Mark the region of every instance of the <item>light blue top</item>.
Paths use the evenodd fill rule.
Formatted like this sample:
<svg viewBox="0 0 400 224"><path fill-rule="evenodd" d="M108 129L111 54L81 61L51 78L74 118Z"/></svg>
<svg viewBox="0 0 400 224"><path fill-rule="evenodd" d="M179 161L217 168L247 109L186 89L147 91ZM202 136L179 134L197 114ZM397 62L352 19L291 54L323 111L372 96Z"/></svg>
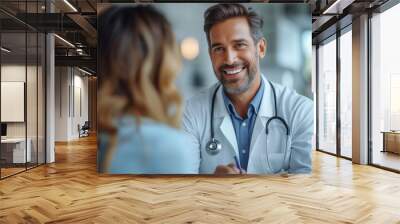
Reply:
<svg viewBox="0 0 400 224"><path fill-rule="evenodd" d="M111 161L107 170L102 169L101 165L104 159L107 147L109 143L109 135L102 133L99 134L98 146L98 168L106 173L119 174L197 174L199 169L198 159L200 154L186 148L189 144L184 134L180 131L169 126L146 118L142 118L138 127L134 117L127 116L120 119L116 122L117 129L117 143L112 155Z"/></svg>
<svg viewBox="0 0 400 224"><path fill-rule="evenodd" d="M248 163L250 151L250 144L252 136L253 129L255 121L262 99L264 91L264 82L261 78L261 83L259 88L256 94L251 101L248 108L247 114L242 118L237 112L233 104L228 97L224 91L223 94L224 103L230 116L234 128L238 146L240 163L242 169L247 170Z"/></svg>

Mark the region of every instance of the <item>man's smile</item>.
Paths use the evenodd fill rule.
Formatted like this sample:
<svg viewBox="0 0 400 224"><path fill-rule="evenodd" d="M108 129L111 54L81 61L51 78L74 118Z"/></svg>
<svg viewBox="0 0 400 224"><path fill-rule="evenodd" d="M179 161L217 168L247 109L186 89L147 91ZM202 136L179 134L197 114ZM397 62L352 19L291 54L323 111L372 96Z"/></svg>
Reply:
<svg viewBox="0 0 400 224"><path fill-rule="evenodd" d="M226 68L222 70L225 76L226 75L232 75L240 73L243 69L245 69L244 65L243 67L227 68Z"/></svg>
<svg viewBox="0 0 400 224"><path fill-rule="evenodd" d="M246 66L243 64L245 63L236 63L232 65L222 65L220 71L222 76L224 80L235 80L240 79L241 76L246 75L245 73L246 71Z"/></svg>

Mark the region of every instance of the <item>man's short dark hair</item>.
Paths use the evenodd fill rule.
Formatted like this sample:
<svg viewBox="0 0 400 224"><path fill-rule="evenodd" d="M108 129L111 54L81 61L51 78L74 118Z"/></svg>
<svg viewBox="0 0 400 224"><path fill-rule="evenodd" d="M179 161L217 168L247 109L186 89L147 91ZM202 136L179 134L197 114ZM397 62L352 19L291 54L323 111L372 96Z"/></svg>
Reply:
<svg viewBox="0 0 400 224"><path fill-rule="evenodd" d="M210 45L210 36L209 36L211 28L216 24L224 21L231 18L238 17L245 17L247 20L249 25L252 38L256 44L263 36L262 27L263 29L263 20L261 16L260 16L254 11L250 8L247 8L241 4L236 3L224 4L223 3L212 6L205 11L204 16L204 30L206 34L209 47Z"/></svg>

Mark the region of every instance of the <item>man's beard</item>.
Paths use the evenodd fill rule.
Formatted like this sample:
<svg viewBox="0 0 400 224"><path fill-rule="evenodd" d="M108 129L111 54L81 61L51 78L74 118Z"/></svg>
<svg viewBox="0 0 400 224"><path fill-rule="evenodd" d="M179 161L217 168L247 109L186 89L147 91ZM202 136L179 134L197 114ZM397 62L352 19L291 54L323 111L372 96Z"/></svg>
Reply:
<svg viewBox="0 0 400 224"><path fill-rule="evenodd" d="M236 82L239 80L226 80L224 77L223 70L224 66L221 66L221 70L220 68L219 71L221 75L220 82L221 82L226 93L231 94L240 94L245 92L250 88L252 84L255 79L257 73L257 69L253 67L254 68L250 67L250 64L245 65L247 66L243 66L247 73L244 77L243 83L238 87L229 87L229 83ZM238 68L241 65L237 65Z"/></svg>

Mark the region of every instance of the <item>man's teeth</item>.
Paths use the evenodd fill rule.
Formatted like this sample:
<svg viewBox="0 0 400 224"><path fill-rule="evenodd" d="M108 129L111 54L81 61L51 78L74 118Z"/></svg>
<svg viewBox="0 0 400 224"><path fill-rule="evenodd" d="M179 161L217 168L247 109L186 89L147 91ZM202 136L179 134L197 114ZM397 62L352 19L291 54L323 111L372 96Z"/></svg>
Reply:
<svg viewBox="0 0 400 224"><path fill-rule="evenodd" d="M238 68L240 69L230 70L225 70L223 71L227 74L234 74L238 73L242 71L242 68Z"/></svg>

